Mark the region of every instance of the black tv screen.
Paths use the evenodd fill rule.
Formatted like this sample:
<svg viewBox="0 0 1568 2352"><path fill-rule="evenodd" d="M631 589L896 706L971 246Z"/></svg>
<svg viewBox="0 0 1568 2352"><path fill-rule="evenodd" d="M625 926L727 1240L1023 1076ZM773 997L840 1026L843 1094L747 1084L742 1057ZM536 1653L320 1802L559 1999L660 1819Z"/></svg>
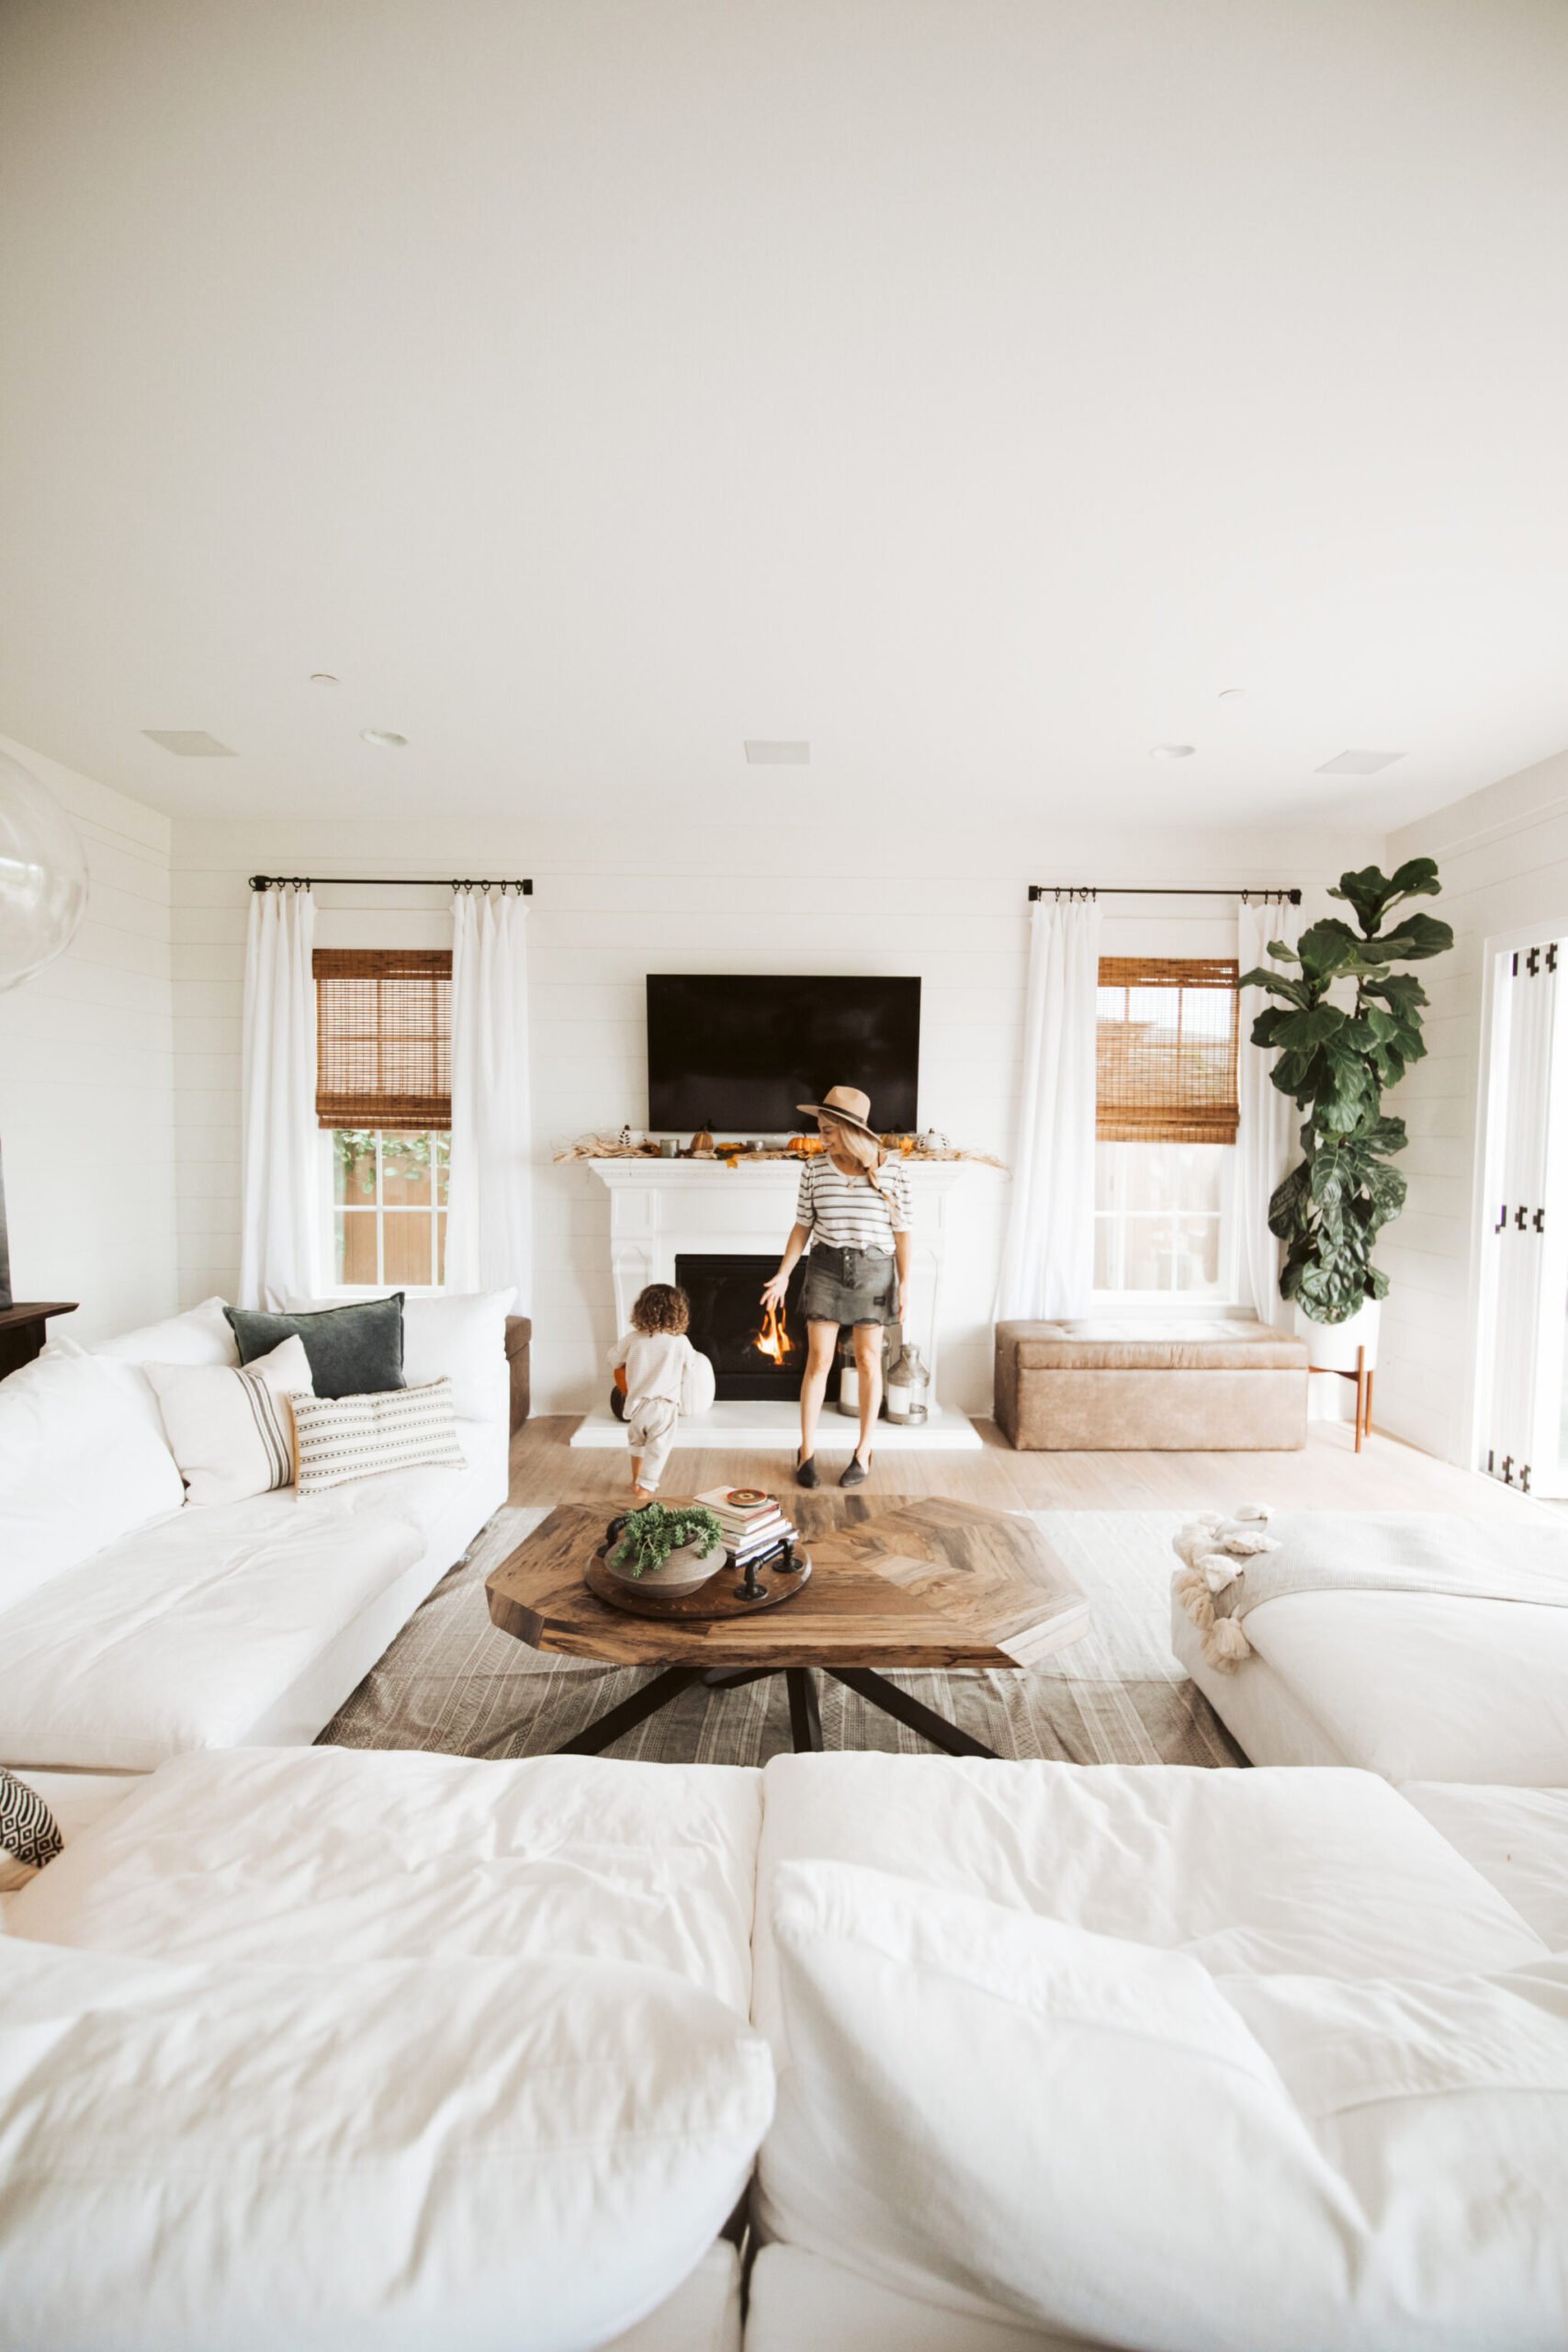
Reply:
<svg viewBox="0 0 1568 2352"><path fill-rule="evenodd" d="M919 978L711 976L650 974L646 978L649 1127L655 1130L723 1129L732 1136L785 1132L809 1125L795 1106L820 1100L833 1084L856 1087L871 1097L870 1123L880 1131L910 1131L917 1126L920 995Z"/></svg>

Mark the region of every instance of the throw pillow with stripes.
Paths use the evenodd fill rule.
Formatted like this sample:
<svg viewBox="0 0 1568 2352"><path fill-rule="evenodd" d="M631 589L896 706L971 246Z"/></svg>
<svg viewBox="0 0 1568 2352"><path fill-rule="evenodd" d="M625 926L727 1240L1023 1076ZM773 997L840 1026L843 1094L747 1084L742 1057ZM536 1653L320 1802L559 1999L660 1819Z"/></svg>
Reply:
<svg viewBox="0 0 1568 2352"><path fill-rule="evenodd" d="M446 1377L423 1386L333 1398L295 1394L288 1398L293 1412L297 1484L301 1497L392 1470L425 1465L467 1467L457 1436L452 1380Z"/></svg>
<svg viewBox="0 0 1568 2352"><path fill-rule="evenodd" d="M0 1888L6 1889L55 1858L62 1849L63 1839L50 1806L31 1786L0 1767ZM7 1870L4 1857L16 1868Z"/></svg>
<svg viewBox="0 0 1568 2352"><path fill-rule="evenodd" d="M236 1501L290 1485L293 1477L292 1429L285 1396L311 1387L310 1367L302 1340L292 1335L266 1355L243 1367L147 1364L141 1368L157 1398L169 1444L186 1484L186 1504L205 1506Z"/></svg>

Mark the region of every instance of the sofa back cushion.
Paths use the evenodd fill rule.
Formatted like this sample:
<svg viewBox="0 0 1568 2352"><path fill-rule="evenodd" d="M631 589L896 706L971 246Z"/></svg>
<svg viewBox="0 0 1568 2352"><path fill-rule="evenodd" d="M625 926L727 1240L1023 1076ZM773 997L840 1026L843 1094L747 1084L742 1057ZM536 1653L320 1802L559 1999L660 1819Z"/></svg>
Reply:
<svg viewBox="0 0 1568 2352"><path fill-rule="evenodd" d="M506 1318L515 1300L514 1288L491 1292L403 1295L403 1374L408 1386L425 1386L446 1376L452 1383L455 1409L459 1419L504 1422L509 1417L510 1381L506 1353ZM337 1301L290 1296L286 1302L288 1312L302 1315L331 1308Z"/></svg>
<svg viewBox="0 0 1568 2352"><path fill-rule="evenodd" d="M1453 1984L1345 1984L1310 1977L1216 1979L1188 1955L1132 1943L849 1864L799 1863L777 1873L773 1920L790 2055L761 2167L764 2232L934 2303L1151 2351L1429 2352L1432 2346L1502 2345L1528 2352L1561 2344L1568 2268L1568 1957Z"/></svg>
<svg viewBox="0 0 1568 2352"><path fill-rule="evenodd" d="M149 1363L193 1364L237 1364L240 1360L234 1337L226 1318L226 1303L216 1295L175 1317L95 1343L89 1352L107 1360L138 1365Z"/></svg>
<svg viewBox="0 0 1568 2352"><path fill-rule="evenodd" d="M470 2352L570 2352L607 2342L668 2297L702 2258L743 2191L773 2101L767 2046L732 2009L669 1973L589 1960L409 1962L278 1970L141 1962L0 1938L0 2143L14 2153L0 2216L6 2341L41 2352L113 2346L116 2352L344 2352L348 2346L464 2346Z"/></svg>
<svg viewBox="0 0 1568 2352"><path fill-rule="evenodd" d="M184 1485L140 1375L56 1341L33 1362L0 1382L0 1611L12 1607L41 1584L153 1519L180 1510Z"/></svg>

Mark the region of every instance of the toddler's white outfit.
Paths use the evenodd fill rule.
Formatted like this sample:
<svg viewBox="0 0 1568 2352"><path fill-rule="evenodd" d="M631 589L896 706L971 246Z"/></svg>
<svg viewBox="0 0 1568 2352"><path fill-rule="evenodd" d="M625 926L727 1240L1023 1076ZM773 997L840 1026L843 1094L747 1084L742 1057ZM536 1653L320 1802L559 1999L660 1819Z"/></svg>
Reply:
<svg viewBox="0 0 1568 2352"><path fill-rule="evenodd" d="M654 1492L676 1437L687 1366L698 1358L686 1335L663 1332L647 1334L632 1329L618 1341L610 1357L612 1370L625 1366L626 1374L626 1422L630 1453L641 1458L640 1485Z"/></svg>

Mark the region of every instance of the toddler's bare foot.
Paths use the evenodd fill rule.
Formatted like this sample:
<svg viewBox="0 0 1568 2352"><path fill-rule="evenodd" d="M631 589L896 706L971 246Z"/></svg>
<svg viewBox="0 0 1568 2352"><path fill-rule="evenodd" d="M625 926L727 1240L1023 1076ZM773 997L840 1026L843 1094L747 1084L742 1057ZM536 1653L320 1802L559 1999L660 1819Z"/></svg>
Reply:
<svg viewBox="0 0 1568 2352"><path fill-rule="evenodd" d="M633 1501L638 1506L644 1506L654 1500L656 1490L645 1487L640 1483L634 1483L632 1489Z"/></svg>

